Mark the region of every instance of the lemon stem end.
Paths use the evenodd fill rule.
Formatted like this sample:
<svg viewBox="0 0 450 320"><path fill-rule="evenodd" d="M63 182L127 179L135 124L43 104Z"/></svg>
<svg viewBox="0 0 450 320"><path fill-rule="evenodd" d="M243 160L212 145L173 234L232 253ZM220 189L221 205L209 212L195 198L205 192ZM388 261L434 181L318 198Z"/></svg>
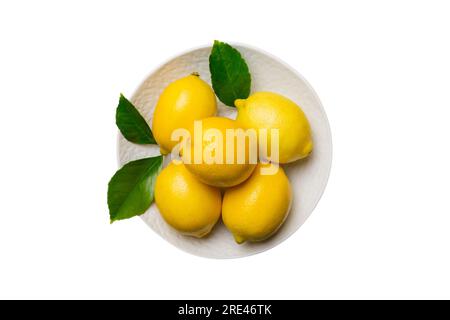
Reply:
<svg viewBox="0 0 450 320"><path fill-rule="evenodd" d="M245 99L236 99L234 103L234 104L238 110L242 108L243 106L244 108L245 103Z"/></svg>

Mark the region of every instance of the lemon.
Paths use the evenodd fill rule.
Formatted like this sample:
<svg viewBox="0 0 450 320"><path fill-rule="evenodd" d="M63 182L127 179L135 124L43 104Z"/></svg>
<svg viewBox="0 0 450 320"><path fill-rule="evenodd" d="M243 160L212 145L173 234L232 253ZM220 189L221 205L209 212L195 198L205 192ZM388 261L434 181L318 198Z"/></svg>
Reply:
<svg viewBox="0 0 450 320"><path fill-rule="evenodd" d="M162 170L156 180L155 189L155 202L162 216L167 223L182 234L198 237L202 237L209 233L220 217L221 209L221 193L219 189L206 185L202 183L192 176L181 162L175 163L173 160L167 167Z"/></svg>
<svg viewBox="0 0 450 320"><path fill-rule="evenodd" d="M245 241L260 241L266 239L275 233L285 220L290 210L292 195L291 187L289 181L282 168L279 167L277 173L270 175L262 175L260 169L268 165L263 165L259 164L249 179L240 185L227 189L224 195L222 207L222 218L224 223L233 235L237 243L242 243Z"/></svg>
<svg viewBox="0 0 450 320"><path fill-rule="evenodd" d="M182 128L187 129L191 124L195 120L215 115L217 110L216 100L215 95L211 87L196 74L193 74L177 80L169 84L164 90L160 96L154 111L152 126L152 131L163 155L170 153L172 149L179 141L171 141L171 135L173 130Z"/></svg>
<svg viewBox="0 0 450 320"><path fill-rule="evenodd" d="M210 117L198 121L198 125L201 125L201 133L197 136L195 132L195 127L190 129L190 134L191 140L189 152L182 150L182 157L187 169L199 179L206 184L218 187L228 187L236 185L244 181L250 176L256 165L257 158L251 164L249 153L250 143L248 138L244 138L243 143L239 144L237 135L227 136L227 129L234 133L236 129L240 129L235 120L222 117ZM233 143L233 148L226 146L231 138ZM242 161L239 162L238 151L242 153ZM194 161L197 153L199 162ZM200 147L196 149L196 143Z"/></svg>
<svg viewBox="0 0 450 320"><path fill-rule="evenodd" d="M238 110L236 121L245 128L264 129L268 129L267 142L267 154L270 158L271 142L270 129L279 129L279 163L287 163L304 158L311 153L313 146L310 125L304 113L300 107L292 101L282 95L270 92L258 92L245 99L236 99L235 104Z"/></svg>

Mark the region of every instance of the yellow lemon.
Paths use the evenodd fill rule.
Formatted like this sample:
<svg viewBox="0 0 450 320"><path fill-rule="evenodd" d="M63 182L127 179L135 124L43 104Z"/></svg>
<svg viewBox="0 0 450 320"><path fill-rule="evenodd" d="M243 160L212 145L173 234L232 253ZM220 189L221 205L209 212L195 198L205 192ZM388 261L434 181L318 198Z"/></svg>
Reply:
<svg viewBox="0 0 450 320"><path fill-rule="evenodd" d="M190 145L186 150L182 150L182 157L187 169L199 179L206 184L218 187L228 187L236 185L244 181L250 176L256 165L257 159L256 150L254 161L250 161L251 159L249 154L250 144L250 138L244 137L239 141L236 130L241 129L242 134L244 131L237 125L236 121L227 118L219 117L210 117L198 121L190 131ZM256 140L254 145L256 148Z"/></svg>
<svg viewBox="0 0 450 320"><path fill-rule="evenodd" d="M224 223L233 235L237 243L242 243L245 241L258 241L265 240L276 232L285 220L290 210L292 195L291 187L289 181L282 168L280 166L275 174L262 174L261 169L270 165L258 165L249 179L237 186L226 190L224 195L222 207L222 218Z"/></svg>
<svg viewBox="0 0 450 320"><path fill-rule="evenodd" d="M202 237L209 233L220 217L221 209L221 194L220 190L202 183L192 176L181 162L175 163L173 160L167 167L162 170L156 180L155 189L155 202L162 216L167 223L182 234L198 237Z"/></svg>
<svg viewBox="0 0 450 320"><path fill-rule="evenodd" d="M215 115L217 110L215 95L211 87L196 74L193 74L177 80L169 84L164 90L160 96L153 114L152 131L163 155L170 153L172 149L178 142L170 140L173 130L182 128L187 129L191 124L195 120Z"/></svg>
<svg viewBox="0 0 450 320"><path fill-rule="evenodd" d="M235 104L238 110L238 114L236 121L245 128L262 129L267 129L267 155L271 155L272 144L270 130L273 129L278 129L279 137L279 163L287 163L304 158L311 153L313 146L310 125L304 113L300 107L292 101L282 95L270 92L258 92L245 99L236 99Z"/></svg>

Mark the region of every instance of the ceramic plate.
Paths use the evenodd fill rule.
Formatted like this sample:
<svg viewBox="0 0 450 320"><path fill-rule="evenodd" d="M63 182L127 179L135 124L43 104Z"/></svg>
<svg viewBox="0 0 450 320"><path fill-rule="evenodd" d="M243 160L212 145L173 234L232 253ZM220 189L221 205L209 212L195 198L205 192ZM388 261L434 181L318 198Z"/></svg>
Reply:
<svg viewBox="0 0 450 320"><path fill-rule="evenodd" d="M327 117L319 99L312 88L301 75L283 62L271 55L260 50L243 45L234 45L241 53L247 62L252 76L252 92L263 91L271 91L283 94L301 106L308 118L312 127L314 150L310 157L284 166L291 183L293 191L293 204L289 215L284 224L274 236L264 242L237 244L221 222L216 225L210 235L201 239L180 235L164 222L155 204L152 205L142 217L143 221L162 237L178 248L195 255L211 258L239 258L259 253L274 247L282 242L299 229L315 208L326 186L331 166L332 154L331 133ZM202 79L210 83L210 76L208 62L211 46L194 49L178 56L164 64L149 75L132 96L132 101L147 121L151 125L153 111L160 94L170 82L194 72L198 72ZM144 146L131 143L126 140L119 133L118 146L118 157L120 167L130 161L160 154L157 146ZM219 115L235 119L236 109L225 106L218 100Z"/></svg>

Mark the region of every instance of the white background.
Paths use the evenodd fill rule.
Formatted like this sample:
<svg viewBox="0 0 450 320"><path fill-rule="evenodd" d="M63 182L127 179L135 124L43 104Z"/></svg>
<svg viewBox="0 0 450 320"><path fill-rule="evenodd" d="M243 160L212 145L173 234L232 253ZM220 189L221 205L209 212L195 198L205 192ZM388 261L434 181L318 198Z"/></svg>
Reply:
<svg viewBox="0 0 450 320"><path fill-rule="evenodd" d="M2 1L0 5L0 154L0 298L7 298L334 298L450 298L450 168L449 138L450 134L450 7L446 1L152 1L129 1ZM139 83L153 68L179 52L195 46L210 43L214 39L251 44L278 56L302 73L315 88L327 111L333 133L334 155L332 172L327 189L316 210L299 231L284 243L266 253L237 260L210 260L189 255L173 247L155 234L138 218L109 225L106 201L107 182L117 168L114 114L120 91L129 97Z"/></svg>

